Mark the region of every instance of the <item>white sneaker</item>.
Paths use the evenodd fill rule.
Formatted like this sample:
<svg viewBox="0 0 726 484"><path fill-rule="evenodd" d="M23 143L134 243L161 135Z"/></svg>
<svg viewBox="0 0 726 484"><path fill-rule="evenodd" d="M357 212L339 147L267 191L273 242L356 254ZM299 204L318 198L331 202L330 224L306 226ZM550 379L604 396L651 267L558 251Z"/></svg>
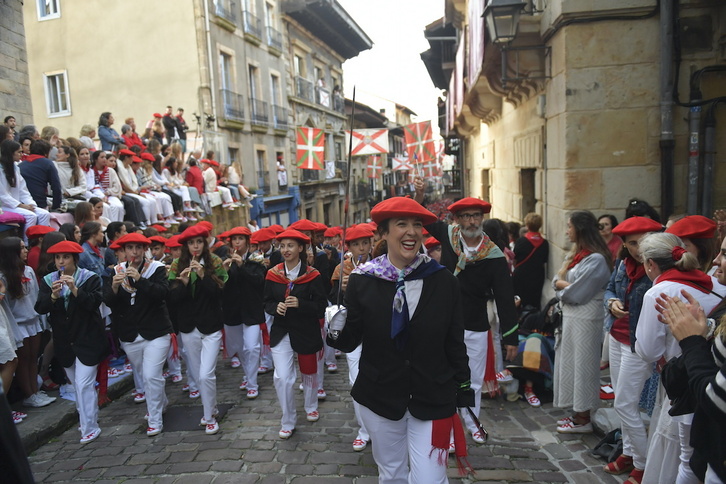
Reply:
<svg viewBox="0 0 726 484"><path fill-rule="evenodd" d="M52 403L56 401L56 397L52 397L47 395L46 392L41 390L36 394L44 401L48 402L48 404Z"/></svg>
<svg viewBox="0 0 726 484"><path fill-rule="evenodd" d="M40 408L46 406L55 401L54 397L51 401L49 396L44 398L41 394L37 393L23 400L23 406L35 408Z"/></svg>

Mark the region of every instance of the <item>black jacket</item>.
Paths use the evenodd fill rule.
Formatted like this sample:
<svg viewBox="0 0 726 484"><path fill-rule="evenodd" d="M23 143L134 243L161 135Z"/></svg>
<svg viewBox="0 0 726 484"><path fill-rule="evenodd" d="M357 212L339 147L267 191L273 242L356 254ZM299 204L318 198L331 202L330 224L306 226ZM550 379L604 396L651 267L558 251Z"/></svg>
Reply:
<svg viewBox="0 0 726 484"><path fill-rule="evenodd" d="M35 309L40 314L49 314L49 319L53 332L55 355L63 366L67 368L73 365L77 357L85 366L93 366L99 364L109 353L109 344L105 331L105 326L99 311L99 307L102 302L102 283L100 278L94 274L77 288L77 296L70 295L69 303L67 309L62 297L54 301L50 298L52 293L50 286L43 280L39 283L40 289Z"/></svg>
<svg viewBox="0 0 726 484"><path fill-rule="evenodd" d="M168 302L174 309L178 330L182 333L190 333L196 328L203 334L210 334L223 329L222 297L223 289L211 276L205 276L185 285L180 279L174 279L170 281L170 289ZM211 254L212 258L216 256Z"/></svg>
<svg viewBox="0 0 726 484"><path fill-rule="evenodd" d="M504 257L484 259L467 265L465 269L459 272L456 277L459 281L464 329L471 331L489 331L491 317L487 312L487 301L493 298L496 303L497 311L500 321L500 330L502 337L502 343L506 345L518 345L518 338L516 330L518 317L514 300L514 293L512 281L507 262ZM443 222L436 222L425 227L442 245L441 263L453 274L458 259L450 243L448 232L448 225Z"/></svg>
<svg viewBox="0 0 726 484"><path fill-rule="evenodd" d="M277 304L285 300L286 285L269 280L265 280L264 293L264 302L265 312L274 316L274 322L270 331L270 346L274 347L283 339L285 335L289 335L291 345L294 351L300 354L312 354L322 349L323 344L320 321L324 316L324 312L327 305L326 295L323 285L322 277L318 275L314 280L300 284L294 284L290 295L298 298L299 308L289 308L284 317L277 314ZM301 269L301 276L305 272L305 265Z"/></svg>
<svg viewBox="0 0 726 484"><path fill-rule="evenodd" d="M141 278L137 281L130 280L131 285L137 289L134 298L133 304L131 304L131 294L122 288L118 289L117 293L113 293L111 277L104 285L104 301L111 310L112 329L122 342L133 342L140 335L147 340L152 340L173 332L172 326L165 302L169 292L169 283L165 267L162 265L156 269L149 279Z"/></svg>
<svg viewBox="0 0 726 484"><path fill-rule="evenodd" d="M532 244L526 237L522 236L515 243L514 249L515 259L515 266L512 278L514 290L516 295L520 296L522 306L530 305L540 309L542 292L545 278L545 264L547 263L549 254L549 244L546 239L536 250Z"/></svg>
<svg viewBox="0 0 726 484"><path fill-rule="evenodd" d="M410 320L407 347L402 352L396 349L390 335L393 299L395 294L395 283L359 274L351 274L344 301L348 309L347 323L338 340L334 341L328 338L328 345L349 353L362 343L362 350L359 373L351 393L355 400L382 417L393 420L400 420L407 410L417 419L430 420L450 417L456 411L457 393L460 384L468 382L470 378L460 306L461 293L456 279L449 271L441 270L424 279L422 291L416 310Z"/></svg>
<svg viewBox="0 0 726 484"><path fill-rule="evenodd" d="M229 326L244 324L248 326L262 324L265 320L263 309L263 293L266 270L264 266L249 259L250 253L248 253L243 264L239 266L233 262L230 266L228 272L229 278L224 287L222 304L225 324Z"/></svg>

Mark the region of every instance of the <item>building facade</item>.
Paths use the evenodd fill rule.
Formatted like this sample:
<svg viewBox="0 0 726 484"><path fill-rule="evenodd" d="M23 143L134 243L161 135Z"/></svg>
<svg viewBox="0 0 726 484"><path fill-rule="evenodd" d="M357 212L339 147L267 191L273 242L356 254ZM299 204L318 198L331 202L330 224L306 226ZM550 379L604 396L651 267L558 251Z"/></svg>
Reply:
<svg viewBox="0 0 726 484"><path fill-rule="evenodd" d="M556 272L570 244L566 237L567 213L582 208L598 214L611 213L622 219L630 198L644 199L665 215L688 212L711 216L714 209L726 206L726 170L722 164L726 138L713 134L705 146L709 123L713 127L726 122L726 114L712 102L688 104L689 100L711 100L724 95L726 72L716 66L723 63L726 8L722 2L678 2L671 0L616 0L594 3L575 0L526 1L513 42L497 44L483 17L486 2L446 0L446 17L426 28L433 49L424 60L435 83L446 88L446 104L440 107L442 136L457 139L465 168L466 194L492 201L492 217L520 221L532 210L544 215L544 232L552 242L550 273Z"/></svg>
<svg viewBox="0 0 726 484"><path fill-rule="evenodd" d="M24 125L33 123L33 116L29 82L25 31L23 21L23 3L19 0L5 0L0 3L0 104L2 108L0 112L0 118L3 119L7 116L15 116L18 130Z"/></svg>

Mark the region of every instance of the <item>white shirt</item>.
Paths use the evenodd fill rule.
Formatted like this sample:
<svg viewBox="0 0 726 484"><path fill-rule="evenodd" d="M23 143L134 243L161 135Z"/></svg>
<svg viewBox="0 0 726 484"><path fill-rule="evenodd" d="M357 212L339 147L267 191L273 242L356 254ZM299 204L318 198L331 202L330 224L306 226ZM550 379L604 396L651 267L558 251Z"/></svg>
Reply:
<svg viewBox="0 0 726 484"><path fill-rule="evenodd" d="M210 193L217 191L217 179L216 174L213 169L210 167L203 171L203 178L204 182L205 192Z"/></svg>
<svg viewBox="0 0 726 484"><path fill-rule="evenodd" d="M0 203L2 207L11 208L16 208L18 205L23 204L31 205L35 207L37 205L28 191L24 178L23 178L17 165L14 165L14 169L16 181L15 187L11 187L7 180L4 168L0 165Z"/></svg>
<svg viewBox="0 0 726 484"><path fill-rule="evenodd" d="M121 164L117 164L117 171L121 182L128 187L131 191L138 191L138 180L131 166L126 167L122 162Z"/></svg>
<svg viewBox="0 0 726 484"><path fill-rule="evenodd" d="M62 188L67 196L85 195L87 189L86 178L83 171L79 166L78 169L80 172L79 180L77 185L73 185L71 181L73 174L73 170L69 163L55 161L54 164L56 167Z"/></svg>
<svg viewBox="0 0 726 484"><path fill-rule="evenodd" d="M301 261L298 262L298 263L293 269L289 270L287 269L287 265L285 265L285 269L287 277L290 281L293 281L298 278L301 267Z"/></svg>

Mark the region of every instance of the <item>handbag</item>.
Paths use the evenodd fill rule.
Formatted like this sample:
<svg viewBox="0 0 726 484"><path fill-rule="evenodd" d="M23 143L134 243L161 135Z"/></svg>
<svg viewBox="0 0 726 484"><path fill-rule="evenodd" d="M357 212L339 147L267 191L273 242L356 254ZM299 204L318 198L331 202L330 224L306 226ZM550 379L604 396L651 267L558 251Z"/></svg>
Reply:
<svg viewBox="0 0 726 484"><path fill-rule="evenodd" d="M661 374L661 380L668 396L671 401L671 407L668 412L671 416L684 415L694 413L696 405L688 385L689 380L687 371L684 360L680 356L671 359L664 365Z"/></svg>
<svg viewBox="0 0 726 484"><path fill-rule="evenodd" d="M602 438L591 451L592 455L603 458L609 463L614 461L623 453L623 445L621 429L618 428L611 431Z"/></svg>

